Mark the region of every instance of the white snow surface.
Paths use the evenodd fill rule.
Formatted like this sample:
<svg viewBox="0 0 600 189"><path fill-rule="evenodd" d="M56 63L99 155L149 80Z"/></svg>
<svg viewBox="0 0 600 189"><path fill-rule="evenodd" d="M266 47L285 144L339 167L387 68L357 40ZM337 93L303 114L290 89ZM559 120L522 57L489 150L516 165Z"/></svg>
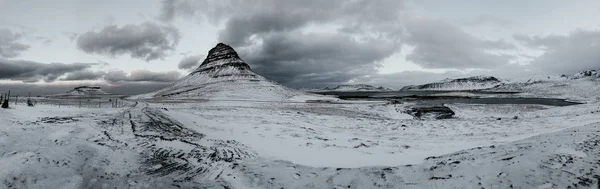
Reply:
<svg viewBox="0 0 600 189"><path fill-rule="evenodd" d="M0 188L226 188L481 188L534 188L541 187L558 188L575 187L596 188L600 156L600 103L590 103L576 106L558 107L535 105L480 105L458 104L448 106L456 112L456 118L447 120L417 120L402 112L410 103L395 105L378 102L303 103L309 96L296 96L293 102L214 100L191 103L137 103L135 107L119 108L82 108L41 105L34 108L18 105L10 109L1 109L0 134Z"/></svg>
<svg viewBox="0 0 600 189"><path fill-rule="evenodd" d="M526 83L508 83L497 90L517 90L525 92L524 96L547 97L567 97L587 104L561 107L534 105L490 105L452 104L446 105L457 114L450 120L418 120L403 112L414 103L395 104L373 101L346 101L331 97L277 89L277 85L246 80L220 81L203 85L202 89L170 100L158 99L127 101L131 106L116 108L88 106L57 106L47 102L30 108L21 103L0 111L0 188L274 188L555 188L600 188L600 98L598 80L592 78L539 80Z"/></svg>

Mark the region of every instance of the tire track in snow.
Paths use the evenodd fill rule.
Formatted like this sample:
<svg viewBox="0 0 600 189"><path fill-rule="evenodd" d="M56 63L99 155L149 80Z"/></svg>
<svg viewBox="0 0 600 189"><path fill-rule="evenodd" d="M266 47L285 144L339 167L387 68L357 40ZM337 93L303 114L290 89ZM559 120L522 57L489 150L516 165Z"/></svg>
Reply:
<svg viewBox="0 0 600 189"><path fill-rule="evenodd" d="M205 139L205 135L186 127L179 122L172 119L167 115L162 112L167 110L151 107L146 103L137 103L133 107L112 118L120 121L104 121L114 126L121 127L129 129L131 131L117 132L119 129L107 130L103 132L107 140L111 140L115 144L124 143L137 151L140 156L140 162L142 166L138 169L143 173L152 177L162 177L172 179L174 183L200 182L215 181L223 170L230 167L235 161L256 157L255 153L251 151L245 146L233 140L221 140ZM123 137L126 141L121 141Z"/></svg>

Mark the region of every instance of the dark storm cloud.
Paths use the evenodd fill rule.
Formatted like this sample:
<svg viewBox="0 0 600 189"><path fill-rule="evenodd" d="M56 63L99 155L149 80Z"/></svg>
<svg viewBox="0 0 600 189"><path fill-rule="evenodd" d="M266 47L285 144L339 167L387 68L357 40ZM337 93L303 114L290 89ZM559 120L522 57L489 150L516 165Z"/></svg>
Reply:
<svg viewBox="0 0 600 189"><path fill-rule="evenodd" d="M595 69L600 69L600 30L577 30L567 35L560 35L538 36L533 37L521 35L515 35L514 38L530 48L539 49L545 52L541 55L533 60L533 65L543 70L553 73L561 74L563 73L568 74L584 70Z"/></svg>
<svg viewBox="0 0 600 189"><path fill-rule="evenodd" d="M377 62L391 54L398 48L398 44L389 42L384 40L374 40L363 42L352 40L350 35L326 34L313 34L285 33L265 37L262 45L257 52L248 52L242 51L243 59L247 61L252 66L254 70L270 78L289 85L296 86L306 87L311 84L322 84L342 83L356 77L372 74L377 72Z"/></svg>
<svg viewBox="0 0 600 189"><path fill-rule="evenodd" d="M376 74L380 61L398 52L401 45L402 27L400 16L400 12L403 6L402 1L396 0L384 0L380 1L362 0L351 1L341 0L332 0L328 1L314 0L299 1L271 0L230 1L204 0L192 1L188 0L168 0L163 2L162 20L172 20L172 16L193 16L197 18L203 18L214 23L224 23L224 27L219 33L219 41L232 45L239 51L242 58L248 62L257 73L287 85L296 86L318 85L346 82L353 78L367 75ZM323 26L331 26L330 29L322 29Z"/></svg>
<svg viewBox="0 0 600 189"><path fill-rule="evenodd" d="M490 50L510 50L515 48L513 45L503 41L493 41L480 39L465 32L457 27L440 20L421 17L410 17L404 20L407 33L406 44L414 46L414 50L405 58L425 68L493 68L508 63L515 56L504 54L496 54L488 52Z"/></svg>
<svg viewBox="0 0 600 189"><path fill-rule="evenodd" d="M0 80L19 80L25 82L36 82L42 80L49 82L55 81L59 77L63 75L68 73L81 71L92 67L99 64L91 63L75 63L71 64L57 63L51 63L47 64L30 61L22 60L14 60L0 59Z"/></svg>
<svg viewBox="0 0 600 189"><path fill-rule="evenodd" d="M191 55L193 56L188 56L183 59L179 62L178 67L180 69L186 70L190 69L194 69L199 66L200 62L204 57L204 55Z"/></svg>
<svg viewBox="0 0 600 189"><path fill-rule="evenodd" d="M178 43L180 38L179 32L176 28L168 26L163 26L150 22L145 22L138 25L125 25L121 27L114 25L110 25L97 32L91 31L80 35L77 39L77 47L81 50L87 53L103 54L112 56L128 54L133 58L141 59L148 61L164 58L169 52L174 50Z"/></svg>
<svg viewBox="0 0 600 189"><path fill-rule="evenodd" d="M75 72L67 73L64 78L60 79L62 80L67 81L88 80L96 80L102 78L105 74L105 72L99 71L93 72L95 71L86 70L82 70L84 71L79 71Z"/></svg>
<svg viewBox="0 0 600 189"><path fill-rule="evenodd" d="M104 76L104 80L112 83L125 82L172 82L176 81L181 77L180 73L175 71L161 72L154 72L147 70L137 70L133 71L129 74L123 71L117 70L115 71L111 71L107 72Z"/></svg>
<svg viewBox="0 0 600 189"><path fill-rule="evenodd" d="M31 47L30 46L25 44L20 43L19 40L23 37L22 34L12 32L11 30L3 28L0 28L0 58L4 57L5 58L13 58L19 56L21 52L27 50Z"/></svg>

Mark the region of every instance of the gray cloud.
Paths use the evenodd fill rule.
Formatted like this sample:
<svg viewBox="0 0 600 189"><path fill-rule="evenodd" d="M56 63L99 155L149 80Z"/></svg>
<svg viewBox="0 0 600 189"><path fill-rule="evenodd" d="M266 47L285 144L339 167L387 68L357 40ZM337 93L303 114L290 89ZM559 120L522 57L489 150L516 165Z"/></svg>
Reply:
<svg viewBox="0 0 600 189"><path fill-rule="evenodd" d="M0 59L0 79L9 80L19 80L25 82L36 82L42 80L49 82L55 81L59 77L63 75L68 73L81 71L92 67L99 64L93 63L75 63L71 64L57 63L49 63L49 64L23 60L14 60Z"/></svg>
<svg viewBox="0 0 600 189"><path fill-rule="evenodd" d="M179 42L180 36L176 28L169 26L163 26L150 22L145 22L138 25L125 25L121 27L114 25L110 25L97 32L91 31L80 35L77 39L77 47L81 50L87 53L103 54L112 56L128 54L133 58L141 59L148 61L164 58L168 52L173 51Z"/></svg>
<svg viewBox="0 0 600 189"><path fill-rule="evenodd" d="M8 29L4 29L0 28L0 57L9 58L13 58L19 56L21 52L22 52L29 49L31 47L28 45L23 44L19 42L18 41L22 38L22 34L15 33Z"/></svg>
<svg viewBox="0 0 600 189"><path fill-rule="evenodd" d="M377 73L378 62L392 54L399 48L398 44L384 40L373 40L362 42L352 40L350 35L283 33L284 34L272 35L265 37L263 43L257 52L246 52L242 51L243 57L252 65L253 69L269 78L292 86L307 87L311 85L327 85L343 83L357 77L373 74Z"/></svg>
<svg viewBox="0 0 600 189"><path fill-rule="evenodd" d="M204 55L191 55L193 56L188 56L183 59L179 62L178 67L180 69L188 70L189 69L193 69L199 66L200 62L204 57Z"/></svg>
<svg viewBox="0 0 600 189"><path fill-rule="evenodd" d="M68 73L67 73L64 78L60 79L62 80L67 81L88 80L96 80L101 78L107 73L100 71L96 71L96 72L88 70L84 70L80 71Z"/></svg>
<svg viewBox="0 0 600 189"><path fill-rule="evenodd" d="M510 27L514 25L515 25L515 23L509 20L505 19L495 16L487 14L483 14L465 22L464 23L465 25L470 26L476 26L488 24L496 25L502 27Z"/></svg>
<svg viewBox="0 0 600 189"><path fill-rule="evenodd" d="M173 20L175 16L175 6L176 1L174 0L163 0L162 3L160 16L159 14L158 19L165 22L169 22Z"/></svg>
<svg viewBox="0 0 600 189"><path fill-rule="evenodd" d="M600 30L577 30L567 35L532 36L515 35L514 38L530 48L542 50L545 52L541 55L533 60L533 65L545 71L558 74L563 73L572 73L584 70L595 69L600 69Z"/></svg>
<svg viewBox="0 0 600 189"><path fill-rule="evenodd" d="M79 35L78 33L72 32L62 32L62 36L63 35L69 39L71 41L73 41L77 39Z"/></svg>
<svg viewBox="0 0 600 189"><path fill-rule="evenodd" d="M161 72L154 72L147 70L137 70L133 71L129 74L123 71L117 70L107 72L104 76L104 80L112 83L123 82L172 82L176 81L181 77L180 73L175 71Z"/></svg>
<svg viewBox="0 0 600 189"><path fill-rule="evenodd" d="M465 32L457 27L440 20L417 17L410 17L404 20L407 33L406 44L414 46L414 50L405 58L425 68L493 68L507 63L515 56L506 54L496 54L487 52L491 50L510 50L515 48L515 46L504 41L493 41L480 39Z"/></svg>
<svg viewBox="0 0 600 189"><path fill-rule="evenodd" d="M400 12L403 6L402 1L394 0L384 0L380 1L360 0L355 1L337 0L324 1L318 0L294 1L276 0L227 1L209 0L168 0L163 2L163 11L164 20L172 20L172 16L178 16L202 18L214 23L224 23L224 27L219 33L219 41L232 45L240 52L241 57L249 63L256 72L284 84L294 86L321 85L346 82L353 78L367 75L376 74L380 61L399 51L401 45L402 27L400 16ZM329 25L330 29L320 29Z"/></svg>

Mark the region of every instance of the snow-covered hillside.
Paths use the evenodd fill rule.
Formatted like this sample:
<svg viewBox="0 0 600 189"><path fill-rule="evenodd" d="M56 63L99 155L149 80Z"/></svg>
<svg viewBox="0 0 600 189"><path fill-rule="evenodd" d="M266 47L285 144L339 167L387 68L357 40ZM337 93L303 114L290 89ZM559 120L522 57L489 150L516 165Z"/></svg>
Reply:
<svg viewBox="0 0 600 189"><path fill-rule="evenodd" d="M339 85L335 87L331 88L327 87L323 89L317 90L314 91L338 91L342 92L361 91L392 91L393 89L381 86L377 87L371 85L363 84L349 84L345 85Z"/></svg>
<svg viewBox="0 0 600 189"><path fill-rule="evenodd" d="M591 78L600 78L600 70L587 70L575 74L571 77L569 78L574 79Z"/></svg>
<svg viewBox="0 0 600 189"><path fill-rule="evenodd" d="M406 91L431 90L429 91L453 91L472 90L487 89L492 88L503 85L503 82L498 79L494 77L486 76L476 76L472 77L455 79L448 79L438 82L431 83L420 85L415 85L403 87L401 90Z"/></svg>
<svg viewBox="0 0 600 189"><path fill-rule="evenodd" d="M525 82L511 82L506 84L489 90L495 92L520 92L520 96L561 98L578 101L589 102L600 101L600 78L586 77L588 78L572 79L567 79L563 78L559 79L548 79L532 80Z"/></svg>
<svg viewBox="0 0 600 189"><path fill-rule="evenodd" d="M252 71L249 65L242 60L234 49L228 45L220 43L217 46L210 50L207 57L199 67L187 76L176 82L170 86L153 93L135 96L131 98L143 99L146 98L171 99L200 99L223 100L254 100L277 101L286 100L292 97L300 95L308 95L303 92L288 88L275 82L268 80Z"/></svg>

